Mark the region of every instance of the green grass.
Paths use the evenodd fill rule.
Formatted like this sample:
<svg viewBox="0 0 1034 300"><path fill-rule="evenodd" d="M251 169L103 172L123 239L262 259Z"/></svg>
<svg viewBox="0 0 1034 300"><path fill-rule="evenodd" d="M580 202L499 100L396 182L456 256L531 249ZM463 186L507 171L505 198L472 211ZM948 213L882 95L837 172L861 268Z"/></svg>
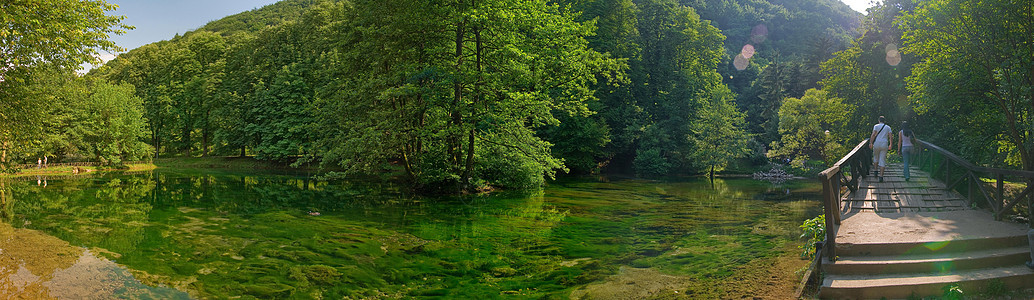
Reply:
<svg viewBox="0 0 1034 300"><path fill-rule="evenodd" d="M0 173L0 178L13 178L31 176L56 176L73 175L72 171L76 167L70 166L62 166L58 167L51 167L40 169L33 168L29 169L23 169L15 173ZM79 168L89 170L89 172L126 171L137 171L150 170L156 168L155 164L146 163L144 164L133 164L127 165L127 168L121 169L115 169L98 166L84 166Z"/></svg>

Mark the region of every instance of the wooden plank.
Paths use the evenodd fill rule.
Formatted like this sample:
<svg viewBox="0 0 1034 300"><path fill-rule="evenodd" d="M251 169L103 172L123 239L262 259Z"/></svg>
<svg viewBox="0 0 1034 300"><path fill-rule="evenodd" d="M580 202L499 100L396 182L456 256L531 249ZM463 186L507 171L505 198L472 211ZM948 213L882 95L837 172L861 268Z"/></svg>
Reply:
<svg viewBox="0 0 1034 300"><path fill-rule="evenodd" d="M895 210L900 208L899 204L895 201L875 201L876 205L876 210L886 210L891 209Z"/></svg>

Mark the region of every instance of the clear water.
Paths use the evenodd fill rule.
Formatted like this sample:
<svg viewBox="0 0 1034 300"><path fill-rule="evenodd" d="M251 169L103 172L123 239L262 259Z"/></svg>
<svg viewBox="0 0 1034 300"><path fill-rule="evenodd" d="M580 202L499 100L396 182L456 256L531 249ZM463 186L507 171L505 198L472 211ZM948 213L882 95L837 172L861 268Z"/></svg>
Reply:
<svg viewBox="0 0 1034 300"><path fill-rule="evenodd" d="M553 182L541 191L529 193L505 192L457 197L414 197L389 184L312 181L297 176L218 173L195 173L158 170L140 174L39 181L4 181L0 185L0 294L66 298L303 298L405 298L423 296L450 298L568 298L614 282L614 275L629 270L648 270L680 279L682 292L704 297L727 297L721 286L756 261L794 254L786 249L799 244L799 223L821 212L818 183L808 180L777 185L749 179L718 179L714 183L698 178L653 181L630 179L577 178Z"/></svg>

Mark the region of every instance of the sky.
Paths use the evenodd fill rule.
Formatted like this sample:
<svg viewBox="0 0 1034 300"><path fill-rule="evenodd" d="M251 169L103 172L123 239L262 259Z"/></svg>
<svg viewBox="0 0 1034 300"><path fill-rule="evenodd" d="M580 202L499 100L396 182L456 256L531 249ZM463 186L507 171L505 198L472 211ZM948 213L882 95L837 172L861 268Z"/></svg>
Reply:
<svg viewBox="0 0 1034 300"><path fill-rule="evenodd" d="M277 0L123 0L107 0L108 3L118 5L118 9L113 12L109 11L108 15L124 15L123 24L134 26L135 30L129 30L126 34L112 36L111 40L128 51L150 43L170 39L176 35L199 28L211 21L217 20L223 17L258 8L277 2ZM107 53L101 52L101 57L105 62L115 57L113 53Z"/></svg>
<svg viewBox="0 0 1034 300"><path fill-rule="evenodd" d="M866 14L866 9L873 6L872 0L840 0L845 3L853 9L863 14Z"/></svg>

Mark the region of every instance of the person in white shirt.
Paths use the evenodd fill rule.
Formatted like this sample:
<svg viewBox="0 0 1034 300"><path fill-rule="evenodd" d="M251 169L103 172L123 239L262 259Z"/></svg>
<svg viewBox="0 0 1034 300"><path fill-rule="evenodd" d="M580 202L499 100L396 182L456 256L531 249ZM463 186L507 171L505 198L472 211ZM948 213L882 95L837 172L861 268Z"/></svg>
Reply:
<svg viewBox="0 0 1034 300"><path fill-rule="evenodd" d="M892 140L891 136L892 130L889 126L885 124L885 117L880 115L878 124L874 125L869 145L873 152L873 162L874 170L879 170L879 181L883 183L885 173L887 152L892 146Z"/></svg>

